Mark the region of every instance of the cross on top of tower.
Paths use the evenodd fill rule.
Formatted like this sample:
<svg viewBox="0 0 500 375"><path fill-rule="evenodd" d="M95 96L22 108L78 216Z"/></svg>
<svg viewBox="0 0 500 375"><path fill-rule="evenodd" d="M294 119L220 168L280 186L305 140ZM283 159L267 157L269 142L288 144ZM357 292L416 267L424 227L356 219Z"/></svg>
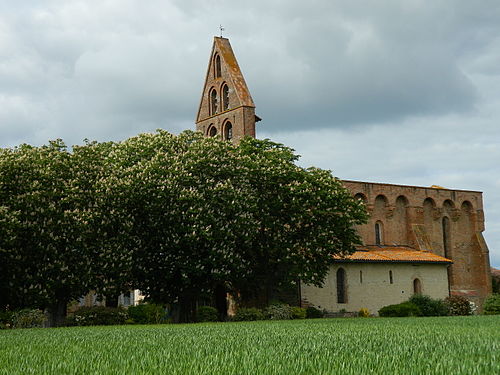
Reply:
<svg viewBox="0 0 500 375"><path fill-rule="evenodd" d="M221 25L219 26L220 32L220 36L222 39L223 35L223 31L226 29Z"/></svg>

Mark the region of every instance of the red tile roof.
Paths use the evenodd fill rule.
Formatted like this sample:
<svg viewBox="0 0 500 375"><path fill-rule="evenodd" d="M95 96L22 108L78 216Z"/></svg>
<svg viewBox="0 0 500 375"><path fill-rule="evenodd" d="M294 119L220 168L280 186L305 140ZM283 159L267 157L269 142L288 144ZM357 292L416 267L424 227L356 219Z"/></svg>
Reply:
<svg viewBox="0 0 500 375"><path fill-rule="evenodd" d="M357 248L354 253L345 257L338 256L334 256L335 261L340 262L384 262L417 263L436 263L447 264L454 263L449 259L445 258L431 252L417 250L409 247L399 246L365 246Z"/></svg>

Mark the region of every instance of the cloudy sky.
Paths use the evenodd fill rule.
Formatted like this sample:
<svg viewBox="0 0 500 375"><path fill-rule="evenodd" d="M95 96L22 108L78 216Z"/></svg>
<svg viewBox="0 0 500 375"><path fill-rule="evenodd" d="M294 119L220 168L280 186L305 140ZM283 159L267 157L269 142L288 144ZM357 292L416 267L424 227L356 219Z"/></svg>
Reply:
<svg viewBox="0 0 500 375"><path fill-rule="evenodd" d="M339 178L427 186L435 184L451 188L483 191L486 219L485 236L489 245L492 266L500 267L500 2L496 0L404 0L356 1L340 0L255 0L251 1L201 0L29 0L18 2L0 0L0 147L11 147L21 143L44 144L50 139L63 138L69 145L82 143L83 139L121 140L138 133L162 128L177 133L185 129L194 129L194 122L213 37L221 24L225 27L257 107L257 114L264 119L258 125L258 137L267 137L293 147L302 155L301 164L331 169Z"/></svg>

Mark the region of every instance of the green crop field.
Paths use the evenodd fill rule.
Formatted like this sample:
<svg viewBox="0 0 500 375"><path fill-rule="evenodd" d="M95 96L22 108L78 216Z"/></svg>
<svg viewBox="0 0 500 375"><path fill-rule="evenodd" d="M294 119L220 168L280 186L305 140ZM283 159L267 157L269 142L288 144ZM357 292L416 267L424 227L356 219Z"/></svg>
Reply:
<svg viewBox="0 0 500 375"><path fill-rule="evenodd" d="M500 316L475 316L469 317L413 318L365 318L199 324L183 325L92 327L12 330L0 331L0 374L219 374L357 374L467 374L500 374Z"/></svg>

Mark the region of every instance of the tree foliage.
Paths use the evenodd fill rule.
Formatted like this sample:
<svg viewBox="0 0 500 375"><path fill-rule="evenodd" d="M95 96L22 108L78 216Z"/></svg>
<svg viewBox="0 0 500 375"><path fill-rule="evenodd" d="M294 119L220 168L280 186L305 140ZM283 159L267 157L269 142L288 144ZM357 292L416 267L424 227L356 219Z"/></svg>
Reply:
<svg viewBox="0 0 500 375"><path fill-rule="evenodd" d="M69 151L60 140L41 147L23 146L0 151L0 286L2 305L45 307L57 312L70 300L94 290L112 300L127 289L138 288L153 301L176 305L179 320L192 320L197 301L212 299L215 292L223 296L229 292L250 303L267 305L281 288L289 287L299 279L306 283L321 285L335 254L348 254L359 241L354 227L366 221L365 210L330 172L314 168L305 169L295 165L298 157L290 148L266 140L244 139L238 146L190 131L174 136L163 130L152 134L142 134L119 143L88 142Z"/></svg>

